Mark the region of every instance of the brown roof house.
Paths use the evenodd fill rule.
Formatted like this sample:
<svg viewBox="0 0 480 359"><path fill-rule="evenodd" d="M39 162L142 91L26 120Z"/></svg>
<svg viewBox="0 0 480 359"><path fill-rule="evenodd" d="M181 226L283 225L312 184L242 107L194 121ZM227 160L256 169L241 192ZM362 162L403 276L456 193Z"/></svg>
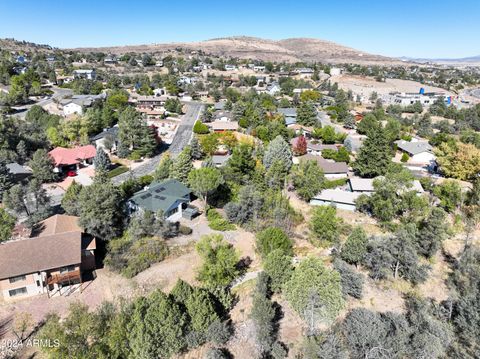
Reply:
<svg viewBox="0 0 480 359"><path fill-rule="evenodd" d="M83 232L78 225L78 217L65 215L55 215L37 224L32 233L32 238L10 241L0 244L0 292L6 300L14 298L24 297L47 293L49 297L53 295L67 295L78 288L82 289L82 277L85 272L95 269L95 255L96 243L95 238Z"/></svg>

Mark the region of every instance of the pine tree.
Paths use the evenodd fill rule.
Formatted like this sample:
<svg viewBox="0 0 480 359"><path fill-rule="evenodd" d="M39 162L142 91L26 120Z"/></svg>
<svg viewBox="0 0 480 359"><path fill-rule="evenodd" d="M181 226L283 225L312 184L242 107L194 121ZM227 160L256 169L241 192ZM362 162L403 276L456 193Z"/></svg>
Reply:
<svg viewBox="0 0 480 359"><path fill-rule="evenodd" d="M183 149L183 150L178 156L174 162L171 168L170 177L176 179L185 184L189 183L188 182L188 176L191 170L193 169L191 153L191 148L188 146Z"/></svg>
<svg viewBox="0 0 480 359"><path fill-rule="evenodd" d="M268 169L276 162L278 161L282 162L283 167L288 171L291 167L292 163L292 153L289 145L282 136L278 135L275 139L271 141L266 150L264 155L263 162L264 166Z"/></svg>
<svg viewBox="0 0 480 359"><path fill-rule="evenodd" d="M98 172L102 171L107 172L111 164L110 158L108 156L101 147L97 149L97 152L94 158L94 162L95 170Z"/></svg>
<svg viewBox="0 0 480 359"><path fill-rule="evenodd" d="M72 183L65 193L61 201L61 204L66 213L70 215L79 216L80 212L80 208L79 204L78 197L83 187L82 185L74 181Z"/></svg>
<svg viewBox="0 0 480 359"><path fill-rule="evenodd" d="M312 102L308 101L301 103L299 109L298 107L297 119L298 123L305 126L315 126L317 123L317 113L315 107Z"/></svg>
<svg viewBox="0 0 480 359"><path fill-rule="evenodd" d="M173 162L169 153L167 152L163 154L159 164L154 173L154 178L156 181L163 180L169 178L170 178L171 169L172 169Z"/></svg>
<svg viewBox="0 0 480 359"><path fill-rule="evenodd" d="M57 177L54 171L54 165L53 160L50 156L45 149L38 149L33 155L32 159L29 162L29 166L31 167L33 176L39 180L43 183L45 182L52 181Z"/></svg>
<svg viewBox="0 0 480 359"><path fill-rule="evenodd" d="M194 135L192 138L190 145L192 158L198 160L202 158L203 156L203 154L202 149L198 140L197 136Z"/></svg>
<svg viewBox="0 0 480 359"><path fill-rule="evenodd" d="M9 170L6 166L1 160L0 163L0 200L2 199L3 195L3 193L9 189L13 184L13 176Z"/></svg>
<svg viewBox="0 0 480 359"><path fill-rule="evenodd" d="M362 177L373 178L386 173L392 157L392 150L386 133L383 128L380 127L371 131L362 146L353 167L356 173Z"/></svg>

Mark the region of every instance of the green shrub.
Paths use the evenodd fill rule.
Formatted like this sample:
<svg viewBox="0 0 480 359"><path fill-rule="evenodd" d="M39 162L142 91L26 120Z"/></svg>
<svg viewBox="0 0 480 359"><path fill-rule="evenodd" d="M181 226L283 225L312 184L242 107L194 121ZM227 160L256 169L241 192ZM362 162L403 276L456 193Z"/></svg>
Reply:
<svg viewBox="0 0 480 359"><path fill-rule="evenodd" d="M214 209L211 209L207 210L207 217L208 223L210 228L214 230L223 231L233 230L237 227L236 226L223 217Z"/></svg>
<svg viewBox="0 0 480 359"><path fill-rule="evenodd" d="M184 225L180 224L179 229L179 233L183 235L190 235L192 232L192 228L189 227Z"/></svg>
<svg viewBox="0 0 480 359"><path fill-rule="evenodd" d="M202 121L197 120L194 125L193 130L194 133L199 134L207 134L209 133L209 129L208 126L201 122Z"/></svg>
<svg viewBox="0 0 480 359"><path fill-rule="evenodd" d="M325 180L323 184L323 187L326 189L332 189L337 187L342 186L346 184L347 180L346 178L338 178L340 179L329 180Z"/></svg>
<svg viewBox="0 0 480 359"><path fill-rule="evenodd" d="M158 238L152 237L148 237L135 241L126 236L110 241L108 245L108 254L105 260L106 265L113 270L122 274L127 278L131 278L150 267L153 264L162 261L168 254L168 248L164 241Z"/></svg>
<svg viewBox="0 0 480 359"><path fill-rule="evenodd" d="M402 155L401 160L401 162L405 163L408 162L409 158L410 158L408 154L404 152Z"/></svg>

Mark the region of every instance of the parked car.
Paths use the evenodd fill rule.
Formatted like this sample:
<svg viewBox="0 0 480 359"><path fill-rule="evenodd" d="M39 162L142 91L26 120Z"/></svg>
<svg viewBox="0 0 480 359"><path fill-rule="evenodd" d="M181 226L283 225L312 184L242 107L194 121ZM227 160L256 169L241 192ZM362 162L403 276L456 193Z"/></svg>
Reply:
<svg viewBox="0 0 480 359"><path fill-rule="evenodd" d="M67 177L75 177L77 174L77 172L73 170L71 170L67 172Z"/></svg>

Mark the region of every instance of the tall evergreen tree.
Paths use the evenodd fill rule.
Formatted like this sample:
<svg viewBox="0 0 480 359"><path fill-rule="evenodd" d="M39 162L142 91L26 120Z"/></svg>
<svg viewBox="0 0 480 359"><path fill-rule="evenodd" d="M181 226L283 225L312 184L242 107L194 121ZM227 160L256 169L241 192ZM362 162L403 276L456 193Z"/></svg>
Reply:
<svg viewBox="0 0 480 359"><path fill-rule="evenodd" d="M171 168L170 177L176 179L185 184L189 183L188 182L188 176L190 172L193 168L191 153L191 148L187 145L182 151L175 160Z"/></svg>
<svg viewBox="0 0 480 359"><path fill-rule="evenodd" d="M45 149L39 149L33 154L32 158L28 163L32 171L33 176L42 182L42 183L52 181L57 177L54 171L54 163L52 158Z"/></svg>
<svg viewBox="0 0 480 359"><path fill-rule="evenodd" d="M392 149L389 142L388 137L384 129L379 127L375 130L370 131L368 136L361 148L353 167L356 173L362 177L372 178L386 173L392 157Z"/></svg>
<svg viewBox="0 0 480 359"><path fill-rule="evenodd" d="M192 138L190 145L192 158L198 160L202 158L203 156L203 154L202 149L198 140L197 136L194 135Z"/></svg>
<svg viewBox="0 0 480 359"><path fill-rule="evenodd" d="M97 149L97 152L94 158L94 162L95 170L99 172L101 171L105 172L108 171L109 167L110 167L111 163L110 159L103 149L101 147Z"/></svg>
<svg viewBox="0 0 480 359"><path fill-rule="evenodd" d="M285 169L288 171L292 165L292 153L289 145L282 136L278 135L275 139L271 141L266 150L264 155L263 162L264 166L268 169L277 161L280 161Z"/></svg>

